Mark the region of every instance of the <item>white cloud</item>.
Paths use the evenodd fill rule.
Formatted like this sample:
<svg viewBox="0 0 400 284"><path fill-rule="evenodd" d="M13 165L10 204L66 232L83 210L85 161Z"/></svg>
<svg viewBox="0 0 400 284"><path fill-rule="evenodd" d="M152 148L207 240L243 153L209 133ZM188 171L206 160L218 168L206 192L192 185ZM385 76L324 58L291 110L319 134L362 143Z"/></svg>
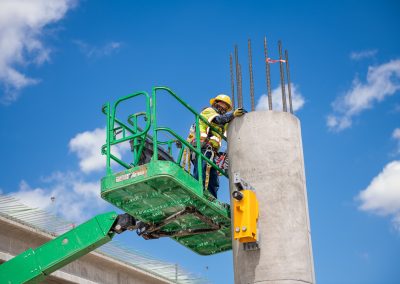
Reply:
<svg viewBox="0 0 400 284"><path fill-rule="evenodd" d="M361 82L356 78L353 82L352 87L346 92L344 96L338 97L332 104L334 110L333 114L328 115L327 120L327 125L331 130L340 131L351 126L353 117L359 114L364 110L372 108L376 102L381 102L387 97L393 95L400 90L400 60L392 60L387 63L374 67L369 67L366 81L365 83Z"/></svg>
<svg viewBox="0 0 400 284"><path fill-rule="evenodd" d="M101 148L106 140L106 132L104 128L98 128L91 131L86 131L78 134L69 141L69 150L76 153L79 159L79 165L82 172L56 172L49 176L41 179L43 184L39 187L32 187L26 181L22 180L18 190L12 194L23 203L31 207L40 208L51 212L61 216L68 220L72 220L76 222L81 222L106 209L108 203L102 200L100 196L100 182L88 180L88 176L86 174L103 169L106 163L105 156L101 154ZM119 158L130 150L129 143L126 143L118 145L112 149L113 154ZM54 196L54 201L51 200Z"/></svg>
<svg viewBox="0 0 400 284"><path fill-rule="evenodd" d="M69 147L70 151L76 153L79 159L79 165L81 170L85 173L95 172L104 169L106 164L106 156L101 154L101 148L106 142L106 130L103 128L98 128L92 131L86 131L78 134L73 138L69 141ZM121 158L121 156L129 150L129 143L122 143L124 144L119 144L112 148L112 152L117 158Z"/></svg>
<svg viewBox="0 0 400 284"><path fill-rule="evenodd" d="M361 201L359 209L377 214L377 215L386 216L391 215L393 226L400 232L400 161L393 161L385 166L381 173L373 179L367 188L359 193L357 199Z"/></svg>
<svg viewBox="0 0 400 284"><path fill-rule="evenodd" d="M356 52L352 52L350 55L350 59L355 60L360 60L373 57L377 54L378 50L376 49L373 49L369 50L365 50Z"/></svg>
<svg viewBox="0 0 400 284"><path fill-rule="evenodd" d="M96 58L110 55L113 53L118 51L121 47L121 42L117 42L113 41L107 43L101 46L96 46L90 45L87 43L83 41L79 40L75 40L74 42L79 48L83 54L90 58Z"/></svg>
<svg viewBox="0 0 400 284"><path fill-rule="evenodd" d="M392 138L396 140L397 140L398 145L397 148L397 152L400 153L400 128L396 128L393 132L392 134Z"/></svg>
<svg viewBox="0 0 400 284"><path fill-rule="evenodd" d="M293 111L296 111L302 108L305 102L304 98L300 92L298 91L298 87L292 83L291 82L291 87L292 103ZM276 88L271 92L272 100L272 104L273 110L281 111L282 109L282 93L281 88L280 86ZM256 111L260 111L267 110L269 109L268 100L268 96L264 93L259 99L256 106ZM286 84L285 86L286 90L287 102L288 109L289 111L288 90L288 85Z"/></svg>
<svg viewBox="0 0 400 284"><path fill-rule="evenodd" d="M46 210L61 216L68 220L72 220L77 222L81 222L91 217L95 214L105 210L108 204L100 198L100 186L99 182L86 181L77 173L70 172L66 173L57 172L43 180L44 186L33 188L25 181L21 181L19 190L13 193L14 196L30 207L39 208ZM55 197L53 202L52 197Z"/></svg>
<svg viewBox="0 0 400 284"><path fill-rule="evenodd" d="M395 139L400 141L400 128L396 128L393 132L392 137Z"/></svg>
<svg viewBox="0 0 400 284"><path fill-rule="evenodd" d="M39 79L30 78L17 69L23 67L32 63L37 64L41 64L49 59L50 49L43 44L43 32L45 27L62 19L67 11L77 2L73 0L1 0L0 5L0 82L4 89L4 96L0 98L0 102L4 104L10 104L18 98L19 90L27 86L38 83Z"/></svg>

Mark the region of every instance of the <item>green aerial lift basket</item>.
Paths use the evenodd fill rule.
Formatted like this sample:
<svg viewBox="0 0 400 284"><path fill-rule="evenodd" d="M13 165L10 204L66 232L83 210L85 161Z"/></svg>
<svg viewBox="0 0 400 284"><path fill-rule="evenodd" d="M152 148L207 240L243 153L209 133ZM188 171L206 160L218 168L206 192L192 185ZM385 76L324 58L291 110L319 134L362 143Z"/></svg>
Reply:
<svg viewBox="0 0 400 284"><path fill-rule="evenodd" d="M231 222L229 205L220 202L203 189L203 178L201 163L203 159L221 174L227 177L227 173L201 153L198 125L200 119L210 124L169 89L164 87L155 87L153 90L151 112L149 95L144 92L137 93L118 100L113 106L106 104L103 110L107 117L107 144L103 146L103 152L107 157L107 175L102 179L101 188L101 196L105 200L131 215L141 223L137 233L147 239L154 239L162 237L170 237L197 253L203 255L208 255L226 251L231 249ZM158 90L166 91L195 115L197 144L193 146L171 129L166 127L157 127L156 114L156 94ZM146 111L132 115L128 118L129 126L116 118L117 106L123 101L133 98L137 96L145 96L147 104ZM199 168L199 179L195 179L189 171L181 166L182 157L185 150L196 154ZM129 141L131 145L133 160L130 164L123 161L111 153L111 146ZM176 159L172 156L171 145L178 140L182 146ZM111 170L111 159L127 169L116 174ZM168 141L159 141L157 137L160 131L167 132L175 138ZM144 116L147 124L143 127L138 127L138 116ZM152 136L147 133L152 130Z"/></svg>
<svg viewBox="0 0 400 284"><path fill-rule="evenodd" d="M166 236L171 236L181 244L202 255L209 255L231 249L231 240L229 208L216 200L210 201L211 196L203 194L203 189L193 177L173 162L167 161L156 161L127 170L112 176L105 177L102 181L102 198L128 213L144 223L154 225L155 233L144 234L144 238L156 238ZM164 224L165 220L172 215L171 222Z"/></svg>

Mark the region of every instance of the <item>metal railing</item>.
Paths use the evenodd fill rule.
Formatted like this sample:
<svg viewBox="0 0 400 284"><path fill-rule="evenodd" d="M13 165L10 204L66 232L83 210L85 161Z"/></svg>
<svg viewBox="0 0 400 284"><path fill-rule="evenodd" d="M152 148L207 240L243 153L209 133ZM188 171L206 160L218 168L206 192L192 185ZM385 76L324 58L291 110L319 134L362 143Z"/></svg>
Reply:
<svg viewBox="0 0 400 284"><path fill-rule="evenodd" d="M227 172L219 167L216 163L204 155L201 150L200 131L200 120L204 123L213 131L219 134L226 142L226 137L218 129L213 126L202 116L197 112L170 89L166 87L153 87L152 92L151 101L149 95L145 92L140 92L129 95L120 99L112 105L108 103L102 108L107 117L107 139L106 143L102 148L102 153L107 156L106 170L108 175L113 173L111 167L111 159L126 169L138 166L146 143L152 144L152 157L150 162L156 161L160 159L160 151L169 154L177 165L181 166L182 158L185 148L189 150L196 155L197 166L198 170L198 182L203 185L203 169L202 164L204 160L222 175L228 177ZM194 146L170 127L162 126L158 126L157 115L157 98L160 92L168 95L173 98L181 105L193 115L196 127L195 140ZM120 103L140 96L144 96L146 100L146 111L137 113L128 116L128 125L117 118L117 108ZM130 140L132 152L132 162L126 162L111 153L111 147ZM172 158L173 154L172 147L177 141L182 145L176 158ZM165 141L158 140L162 132L166 133L173 137ZM144 128L139 127L138 117L143 117L146 123ZM152 135L148 133L151 129ZM118 139L118 135L123 136Z"/></svg>
<svg viewBox="0 0 400 284"><path fill-rule="evenodd" d="M106 144L102 148L102 154L106 154L106 169L107 175L112 174L111 164L111 160L113 160L122 166L128 169L137 164L144 146L146 136L151 126L150 119L150 96L145 92L138 92L133 94L123 97L118 100L111 106L110 103L106 103L103 107L102 111L107 116L106 135ZM133 128L118 119L116 116L117 109L119 104L127 100L135 98L144 95L146 103L144 114L146 118L146 124L144 128L139 130L137 123L137 115L133 119ZM142 138L138 149L133 152L133 160L130 164L125 162L111 153L111 146L132 140L134 144L138 142L138 137ZM122 134L122 138L117 138L117 134ZM132 122L132 118L130 115L128 122Z"/></svg>

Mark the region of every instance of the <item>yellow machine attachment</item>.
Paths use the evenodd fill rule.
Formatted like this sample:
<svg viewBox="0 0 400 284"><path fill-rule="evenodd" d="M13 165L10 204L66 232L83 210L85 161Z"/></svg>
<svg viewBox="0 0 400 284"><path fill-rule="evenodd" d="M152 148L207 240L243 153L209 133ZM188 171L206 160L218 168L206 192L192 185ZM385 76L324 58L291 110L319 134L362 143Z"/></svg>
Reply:
<svg viewBox="0 0 400 284"><path fill-rule="evenodd" d="M257 241L257 223L259 211L258 208L258 201L256 195L254 191L249 189L245 189L237 193L238 197L241 195L241 197L238 201L235 197L233 202L234 214L233 218L234 220L234 239L242 243L255 242Z"/></svg>
<svg viewBox="0 0 400 284"><path fill-rule="evenodd" d="M243 244L244 250L257 250L260 246L257 231L258 230L257 225L259 213L259 207L258 202L254 188L246 182L240 178L239 174L235 172L233 179L236 189L232 194L233 200L232 209L233 207L233 238Z"/></svg>

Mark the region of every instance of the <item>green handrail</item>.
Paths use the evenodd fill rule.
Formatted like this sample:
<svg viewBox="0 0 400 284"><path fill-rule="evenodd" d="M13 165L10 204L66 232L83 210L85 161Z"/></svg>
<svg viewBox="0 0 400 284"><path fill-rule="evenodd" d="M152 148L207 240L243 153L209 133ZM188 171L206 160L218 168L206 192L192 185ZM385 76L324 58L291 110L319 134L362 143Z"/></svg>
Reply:
<svg viewBox="0 0 400 284"><path fill-rule="evenodd" d="M111 107L110 103L105 104L102 109L103 113L105 113L107 117L106 134L106 145L103 145L102 149L102 153L106 155L106 169L107 175L112 174L111 163L111 159L126 168L130 168L131 165L121 160L111 153L111 146L124 142L137 139L138 137L142 137L142 140L144 140L150 128L151 124L149 119L146 120L145 128L140 131L136 127L132 128L121 121L116 117L116 113L118 105L122 102L139 96L144 96L146 101L146 109L145 113L146 117L150 117L151 113L150 108L150 97L147 92L138 92L128 95L117 100ZM117 139L114 133L115 129L122 129L123 133L122 138ZM144 147L140 147L138 152L136 154L134 162L133 160L133 165L137 164L140 154ZM132 135L126 135L126 131L130 132ZM117 128L114 126L118 124Z"/></svg>
<svg viewBox="0 0 400 284"><path fill-rule="evenodd" d="M140 157L141 154L145 145L146 140L144 139L140 139L140 143L138 146L138 139L136 136L133 141L133 154L134 160L133 165L135 166L138 164ZM128 116L128 123L132 125L135 132L139 131L143 131L142 130L138 125L138 117L143 116L144 116L144 119L146 122L150 120L150 116L148 118L146 112L139 112ZM139 148L136 147L140 146L139 147Z"/></svg>
<svg viewBox="0 0 400 284"><path fill-rule="evenodd" d="M212 130L221 136L223 140L227 140L223 133L222 133L216 128L207 121L207 119L202 116L195 110L178 96L169 88L167 87L154 87L153 90L153 101L154 99L154 93L159 90L163 90L167 92L171 95L180 103L196 116L197 114L201 120L209 126L211 130ZM154 111L154 106L153 109Z"/></svg>
<svg viewBox="0 0 400 284"><path fill-rule="evenodd" d="M145 143L145 139L141 139L140 141L140 145L139 146L138 143L138 139L136 136L133 141L133 147L132 145L133 150L133 154L134 160L133 164L136 165L138 164L140 158L140 154L142 153ZM146 122L146 113L144 112L140 112L132 115L128 116L128 123L130 123L133 127L133 128L136 133L139 129L138 122L138 117L143 115Z"/></svg>
<svg viewBox="0 0 400 284"><path fill-rule="evenodd" d="M196 155L201 155L203 160L205 160L219 172L223 175L227 177L228 177L228 175L225 171L220 168L212 161L201 153L198 149L194 147L188 142L171 129L167 127L159 127L158 126L157 131L164 131L168 132L175 137L180 141L188 148L192 151L196 153ZM178 162L175 163L179 164Z"/></svg>
<svg viewBox="0 0 400 284"><path fill-rule="evenodd" d="M103 106L102 111L107 115L107 142L102 148L102 153L107 156L107 174L112 174L110 161L113 160L127 169L138 164L141 155L146 141L152 141L153 145L153 152L152 161L158 160L159 146L167 145L169 154L172 155L172 144L177 141L181 142L182 146L177 158L174 162L180 165L182 158L184 147L195 153L197 159L198 173L198 182L203 185L203 173L202 162L204 161L209 164L222 175L228 177L227 172L223 170L216 164L202 153L201 149L199 120L201 120L226 141L226 137L217 129L213 126L202 116L189 105L185 102L170 89L166 87L153 87L152 92L151 101L149 95L145 92L138 92L121 98L115 102L112 106L108 103ZM182 105L194 115L196 128L196 146L191 144L169 127L158 126L157 117L157 91L165 91L174 98ZM118 105L122 102L142 95L146 97L146 111L133 114L128 117L128 123L130 126L119 120L116 116ZM126 163L111 153L111 146L127 141L133 141L133 163ZM160 141L158 137L159 132L167 132L175 138L164 141ZM142 130L138 125L138 116L145 116L146 126ZM117 139L115 131L122 130L122 137ZM152 137L147 133L152 129ZM140 143L137 142L140 138Z"/></svg>
<svg viewBox="0 0 400 284"><path fill-rule="evenodd" d="M203 174L202 161L204 160L224 176L228 177L228 175L225 171L220 168L212 161L205 156L199 149L201 149L200 134L199 125L200 119L210 127L214 131L217 133L226 141L226 137L217 129L210 124L206 119L197 112L189 105L185 102L170 89L166 87L154 87L152 91L152 111L151 115L152 119L153 135L153 155L152 159L157 161L158 157L158 147L159 143L158 138L158 131L164 131L168 132L174 136L182 143L187 147L196 153L197 160L198 176L198 180L200 184L203 184ZM196 149L191 145L184 139L167 127L157 127L157 91L161 90L165 91L177 100L181 104L187 109L195 116L196 132Z"/></svg>

